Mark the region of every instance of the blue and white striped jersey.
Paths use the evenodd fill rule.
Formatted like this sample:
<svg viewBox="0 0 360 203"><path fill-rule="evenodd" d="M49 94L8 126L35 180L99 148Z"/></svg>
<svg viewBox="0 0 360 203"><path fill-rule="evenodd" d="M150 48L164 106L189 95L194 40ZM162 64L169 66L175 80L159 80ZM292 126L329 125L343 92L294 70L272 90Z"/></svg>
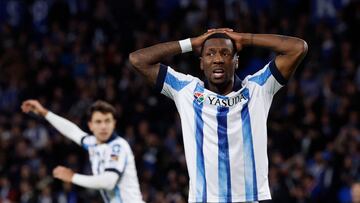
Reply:
<svg viewBox="0 0 360 203"><path fill-rule="evenodd" d="M143 203L141 194L136 170L134 157L131 149L129 145L126 140L119 136L114 133L107 142L102 144L97 144L95 136L88 135L81 138L81 144L84 148L88 150L93 174L98 175L102 174L106 171L111 171L115 172L119 174L119 178L118 183L113 190L99 190L103 198L105 203L125 203L129 202L134 203Z"/></svg>
<svg viewBox="0 0 360 203"><path fill-rule="evenodd" d="M234 90L224 97L205 88L204 82L195 77L177 72L171 68L161 64L156 86L161 93L172 99L175 103L181 118L183 138L188 171L190 176L189 195L189 202L245 202L271 199L268 181L267 136L267 118L273 96L286 82L276 67L275 62L271 62L254 74L248 76L242 81L235 75Z"/></svg>

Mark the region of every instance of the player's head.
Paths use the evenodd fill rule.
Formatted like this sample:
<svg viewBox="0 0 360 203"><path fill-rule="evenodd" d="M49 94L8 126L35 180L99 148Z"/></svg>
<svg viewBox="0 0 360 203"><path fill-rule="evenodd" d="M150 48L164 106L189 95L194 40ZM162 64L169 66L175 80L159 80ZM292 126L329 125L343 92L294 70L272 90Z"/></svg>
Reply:
<svg viewBox="0 0 360 203"><path fill-rule="evenodd" d="M115 114L116 114L115 108L110 104L104 101L98 100L90 106L87 113L88 115L88 124L89 128L91 131L95 136L99 142L106 142L111 136L115 128L116 124Z"/></svg>
<svg viewBox="0 0 360 203"><path fill-rule="evenodd" d="M228 35L221 33L216 33L209 36L205 41L201 49L200 66L201 70L203 70L206 78L212 84L218 86L226 85L230 84L229 82L233 81L235 72L238 66L238 57L235 43Z"/></svg>

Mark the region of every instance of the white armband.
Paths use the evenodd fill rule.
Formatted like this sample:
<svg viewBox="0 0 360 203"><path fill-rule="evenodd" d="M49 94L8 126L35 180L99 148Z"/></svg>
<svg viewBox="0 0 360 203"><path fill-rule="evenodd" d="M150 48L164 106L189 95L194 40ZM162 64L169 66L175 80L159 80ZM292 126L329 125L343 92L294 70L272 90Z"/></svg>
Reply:
<svg viewBox="0 0 360 203"><path fill-rule="evenodd" d="M181 49L182 53L184 53L192 51L192 46L190 38L186 38L188 39L180 40L179 42Z"/></svg>

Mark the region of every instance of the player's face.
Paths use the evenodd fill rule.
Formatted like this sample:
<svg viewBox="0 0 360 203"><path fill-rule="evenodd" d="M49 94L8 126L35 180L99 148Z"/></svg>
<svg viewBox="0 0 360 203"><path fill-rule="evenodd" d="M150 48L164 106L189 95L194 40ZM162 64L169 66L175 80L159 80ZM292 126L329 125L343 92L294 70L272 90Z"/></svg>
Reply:
<svg viewBox="0 0 360 203"><path fill-rule="evenodd" d="M209 82L216 86L221 85L226 85L233 80L235 71L237 67L237 55L233 54L233 46L231 40L222 38L213 38L207 40L204 45L201 59L200 64L201 69L204 71L205 76Z"/></svg>
<svg viewBox="0 0 360 203"><path fill-rule="evenodd" d="M102 143L107 141L110 137L115 129L116 121L112 114L113 113L104 113L96 111L94 112L93 112L91 120L88 123L89 128L93 134L94 134L97 139L98 142Z"/></svg>

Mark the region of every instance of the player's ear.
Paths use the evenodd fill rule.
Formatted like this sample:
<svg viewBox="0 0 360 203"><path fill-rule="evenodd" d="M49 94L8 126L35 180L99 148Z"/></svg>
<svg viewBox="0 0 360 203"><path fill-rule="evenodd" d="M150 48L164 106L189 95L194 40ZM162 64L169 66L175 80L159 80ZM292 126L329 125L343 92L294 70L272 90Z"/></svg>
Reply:
<svg viewBox="0 0 360 203"><path fill-rule="evenodd" d="M235 69L238 69L238 63L239 65L238 61L239 57L236 53L234 56L234 60L233 58L234 61Z"/></svg>
<svg viewBox="0 0 360 203"><path fill-rule="evenodd" d="M88 128L89 128L91 132L92 130L92 124L90 120L89 120L87 124L88 124Z"/></svg>
<svg viewBox="0 0 360 203"><path fill-rule="evenodd" d="M200 61L200 69L203 70L204 70L203 67L203 63L202 62L203 58L201 56L199 57Z"/></svg>

